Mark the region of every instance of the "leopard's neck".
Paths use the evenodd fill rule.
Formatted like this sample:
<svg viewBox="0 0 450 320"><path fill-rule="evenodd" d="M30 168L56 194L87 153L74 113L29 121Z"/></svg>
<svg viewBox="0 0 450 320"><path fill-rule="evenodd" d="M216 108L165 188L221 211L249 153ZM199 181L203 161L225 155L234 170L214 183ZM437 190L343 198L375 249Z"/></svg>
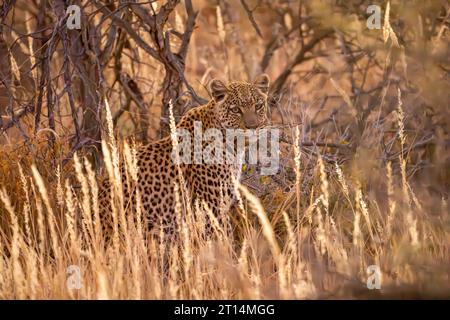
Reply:
<svg viewBox="0 0 450 320"><path fill-rule="evenodd" d="M201 122L202 130L206 130L208 129L215 128L220 129L221 126L217 119L214 108L214 102L210 100L210 102L204 105L196 107L190 110L184 115L179 123L178 122L177 128L181 128L186 129L191 132L193 132L195 122Z"/></svg>

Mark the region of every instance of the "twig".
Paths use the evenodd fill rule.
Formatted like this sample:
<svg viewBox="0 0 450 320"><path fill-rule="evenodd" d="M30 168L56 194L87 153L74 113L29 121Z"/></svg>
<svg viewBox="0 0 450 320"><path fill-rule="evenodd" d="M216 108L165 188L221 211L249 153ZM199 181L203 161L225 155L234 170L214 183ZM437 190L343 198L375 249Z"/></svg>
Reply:
<svg viewBox="0 0 450 320"><path fill-rule="evenodd" d="M257 8L254 8L252 11L248 6L248 4L244 1L246 0L240 0L241 3L243 7L246 12L250 22L258 35L258 36L262 38L262 34L259 27L258 26L253 15L253 11Z"/></svg>
<svg viewBox="0 0 450 320"><path fill-rule="evenodd" d="M289 76L292 72L296 65L300 64L304 61L306 53L311 51L317 44L325 38L333 34L333 30L327 29L318 34L302 47L295 57L293 61L292 61L285 67L284 71L280 74L271 87L271 94L278 94Z"/></svg>

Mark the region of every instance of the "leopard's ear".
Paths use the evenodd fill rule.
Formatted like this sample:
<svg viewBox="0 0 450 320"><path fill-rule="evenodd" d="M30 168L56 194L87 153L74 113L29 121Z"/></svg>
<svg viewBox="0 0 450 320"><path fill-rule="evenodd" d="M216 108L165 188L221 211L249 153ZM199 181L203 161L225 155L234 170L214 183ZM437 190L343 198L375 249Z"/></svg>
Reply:
<svg viewBox="0 0 450 320"><path fill-rule="evenodd" d="M223 100L226 96L227 92L227 89L225 85L222 81L217 79L214 79L210 81L209 85L209 89L212 96L215 102L219 102Z"/></svg>
<svg viewBox="0 0 450 320"><path fill-rule="evenodd" d="M267 94L269 90L270 80L268 75L264 73L256 77L256 78L253 83L264 93Z"/></svg>

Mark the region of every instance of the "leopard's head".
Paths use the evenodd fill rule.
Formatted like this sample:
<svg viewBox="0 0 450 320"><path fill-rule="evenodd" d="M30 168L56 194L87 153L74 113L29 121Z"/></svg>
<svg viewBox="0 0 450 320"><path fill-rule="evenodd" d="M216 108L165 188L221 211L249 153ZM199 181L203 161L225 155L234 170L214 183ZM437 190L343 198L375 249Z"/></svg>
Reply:
<svg viewBox="0 0 450 320"><path fill-rule="evenodd" d="M216 117L220 126L225 129L254 129L262 127L268 123L268 112L267 97L269 89L269 77L265 74L261 74L252 83L244 82L231 82L226 85L221 81L217 79L213 79L210 83L209 88L213 99Z"/></svg>

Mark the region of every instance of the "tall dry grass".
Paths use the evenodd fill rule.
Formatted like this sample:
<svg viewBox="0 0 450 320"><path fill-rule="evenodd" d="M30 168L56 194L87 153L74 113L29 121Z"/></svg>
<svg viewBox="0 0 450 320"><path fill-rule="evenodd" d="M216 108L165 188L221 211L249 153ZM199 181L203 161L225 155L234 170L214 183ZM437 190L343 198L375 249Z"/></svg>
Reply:
<svg viewBox="0 0 450 320"><path fill-rule="evenodd" d="M387 177L380 196L374 197L369 186L348 168L329 163L319 155L312 172L305 172L300 148L293 148L295 183L287 194L295 200L289 205L281 204L275 211L267 212L262 201L242 185L237 184L240 212L234 231L224 227L205 204L194 203L193 210L184 210L186 199L181 186L177 186L177 218L179 222L179 241L166 241L162 233L148 236L139 216L144 215L139 193L133 206L126 204L121 185L138 183L135 146L126 143L120 149L113 133L111 113L106 102L108 128L102 144L107 174L112 182L112 217L114 232L112 244L106 244L100 226L98 188L94 172L88 160L81 156L75 156L73 162L75 179L70 179L59 169L46 182L37 165L17 169L22 195L10 195L3 186L0 190L0 212L8 224L2 227L0 235L0 298L5 299L288 299L394 297L449 297L449 218L447 200L442 200L433 206L433 212L427 211L429 201L420 190L414 190L406 174L407 156L399 156L400 170L395 171L390 161L378 173ZM383 273L381 290L369 290L366 285L368 275L366 271L369 265L378 265ZM403 148L405 141L403 110L400 93L397 114L399 142ZM119 157L125 158L126 180L120 180ZM205 221L208 216L213 226L212 236L205 236ZM294 134L297 145L301 134L297 128ZM302 184L307 177L311 183ZM231 216L223 218L227 223Z"/></svg>

